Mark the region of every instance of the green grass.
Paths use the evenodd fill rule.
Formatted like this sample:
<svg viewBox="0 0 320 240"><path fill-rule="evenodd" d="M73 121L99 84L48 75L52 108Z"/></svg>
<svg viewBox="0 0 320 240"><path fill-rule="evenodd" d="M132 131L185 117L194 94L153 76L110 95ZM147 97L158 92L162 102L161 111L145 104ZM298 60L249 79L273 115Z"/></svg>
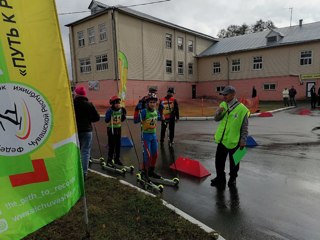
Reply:
<svg viewBox="0 0 320 240"><path fill-rule="evenodd" d="M208 233L178 215L174 212L163 205L160 198L148 196L130 187L124 185L115 179L104 178L91 172L86 180L86 190L89 220L90 238L86 238L86 227L84 222L83 207L83 201L81 200L76 204L68 214L23 239L32 240L87 239L97 240L112 239L128 239L132 240L151 239L165 240L176 239L190 240L199 239L203 240L216 238L213 233Z"/></svg>

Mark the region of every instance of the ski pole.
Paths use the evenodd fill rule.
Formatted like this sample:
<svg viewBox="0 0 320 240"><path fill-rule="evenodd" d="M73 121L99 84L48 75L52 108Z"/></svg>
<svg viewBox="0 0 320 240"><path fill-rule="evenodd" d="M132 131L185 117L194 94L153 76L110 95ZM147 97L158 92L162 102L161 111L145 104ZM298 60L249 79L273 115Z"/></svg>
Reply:
<svg viewBox="0 0 320 240"><path fill-rule="evenodd" d="M100 154L100 157L102 157L102 153L99 139L95 124L93 124L94 128L97 141Z"/></svg>

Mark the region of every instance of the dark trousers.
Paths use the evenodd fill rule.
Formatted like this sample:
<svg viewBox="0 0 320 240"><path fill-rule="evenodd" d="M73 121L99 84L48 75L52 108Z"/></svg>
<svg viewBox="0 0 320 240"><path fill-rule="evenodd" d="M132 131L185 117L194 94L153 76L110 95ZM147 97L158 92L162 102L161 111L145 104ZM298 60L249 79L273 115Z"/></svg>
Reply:
<svg viewBox="0 0 320 240"><path fill-rule="evenodd" d="M285 108L287 106L289 106L289 101L288 97L284 97L283 100Z"/></svg>
<svg viewBox="0 0 320 240"><path fill-rule="evenodd" d="M296 104L295 97L290 97L290 105L293 106L293 105L296 106Z"/></svg>
<svg viewBox="0 0 320 240"><path fill-rule="evenodd" d="M230 177L235 179L238 175L239 168L240 163L239 163L236 165L235 165L233 157L233 155L238 148L238 146L235 148L231 149L227 149L223 144L219 143L217 148L215 160L215 164L217 176L218 179L225 180L225 165L228 154L229 154L230 170L230 174L229 172Z"/></svg>
<svg viewBox="0 0 320 240"><path fill-rule="evenodd" d="M316 96L312 96L311 99L311 109L315 109L316 108L316 104L317 100Z"/></svg>
<svg viewBox="0 0 320 240"><path fill-rule="evenodd" d="M114 128L112 134L112 128L107 127L108 140L108 144L109 148L108 153L108 161L111 161L113 158L115 161L119 161L120 159L120 155L121 137L121 128Z"/></svg>
<svg viewBox="0 0 320 240"><path fill-rule="evenodd" d="M175 119L173 118L174 119L170 119L168 120L162 121L161 126L161 133L160 142L163 142L165 137L166 130L169 124L169 138L170 142L173 142L175 129Z"/></svg>

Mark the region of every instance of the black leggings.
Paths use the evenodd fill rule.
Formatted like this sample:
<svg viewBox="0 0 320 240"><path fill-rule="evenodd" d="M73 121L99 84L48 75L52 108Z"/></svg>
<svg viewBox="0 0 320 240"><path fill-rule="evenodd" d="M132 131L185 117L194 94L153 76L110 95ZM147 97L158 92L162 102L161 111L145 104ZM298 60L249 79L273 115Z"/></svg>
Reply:
<svg viewBox="0 0 320 240"><path fill-rule="evenodd" d="M107 127L109 128L107 129L108 137L108 144L109 148L108 153L108 159L109 161L113 159L116 161L119 161L120 159L120 155L121 137L121 128L114 128L112 134L112 128ZM114 155L115 153L115 157Z"/></svg>

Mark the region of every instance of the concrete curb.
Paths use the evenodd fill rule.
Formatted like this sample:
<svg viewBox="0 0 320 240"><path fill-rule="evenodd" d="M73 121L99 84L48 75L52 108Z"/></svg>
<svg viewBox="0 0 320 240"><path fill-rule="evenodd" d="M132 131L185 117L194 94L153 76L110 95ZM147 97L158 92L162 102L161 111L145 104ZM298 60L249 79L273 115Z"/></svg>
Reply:
<svg viewBox="0 0 320 240"><path fill-rule="evenodd" d="M194 218L186 213L165 201L166 200L161 199L164 206L165 206L176 213L177 214L190 222L198 226L206 232L209 233L216 233L216 231L203 223ZM119 180L119 182L125 185L133 188L147 195L152 197L156 197L157 196L136 186L123 180ZM103 177L114 179L116 179L116 178L106 174L90 169L88 169L89 171L99 175ZM219 237L218 236L217 240L225 240L220 234Z"/></svg>

